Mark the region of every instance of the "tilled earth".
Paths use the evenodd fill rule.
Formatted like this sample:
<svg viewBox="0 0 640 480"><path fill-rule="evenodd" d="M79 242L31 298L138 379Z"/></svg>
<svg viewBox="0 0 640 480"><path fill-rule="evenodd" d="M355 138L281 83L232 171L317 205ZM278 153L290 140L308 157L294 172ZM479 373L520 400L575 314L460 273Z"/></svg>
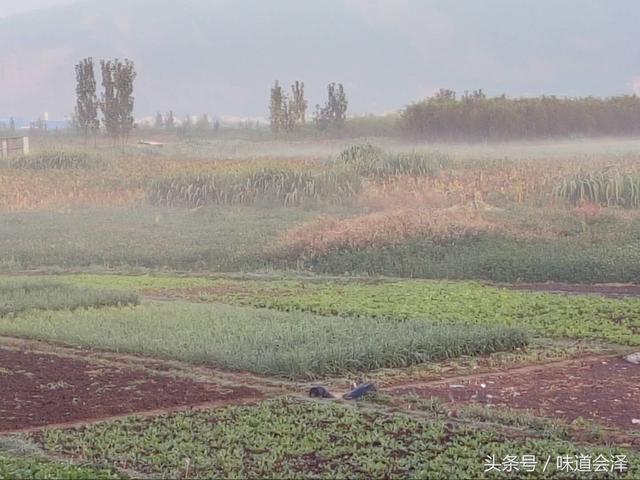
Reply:
<svg viewBox="0 0 640 480"><path fill-rule="evenodd" d="M440 381L417 384L398 385L390 390L397 394L414 394L423 398L435 397L451 403L476 403L490 406L529 409L540 414L572 421L580 417L608 426L631 430L640 429L640 366L630 363L619 357L585 359L542 366L526 367L498 373L490 373Z"/></svg>
<svg viewBox="0 0 640 480"><path fill-rule="evenodd" d="M213 381L200 381L182 376L173 376L159 371L91 361L77 356L63 356L52 353L7 348L0 345L0 433L53 424L81 421L88 421L118 415L214 402L225 403L235 403L264 398L261 391L244 385L230 386L227 382L219 384Z"/></svg>

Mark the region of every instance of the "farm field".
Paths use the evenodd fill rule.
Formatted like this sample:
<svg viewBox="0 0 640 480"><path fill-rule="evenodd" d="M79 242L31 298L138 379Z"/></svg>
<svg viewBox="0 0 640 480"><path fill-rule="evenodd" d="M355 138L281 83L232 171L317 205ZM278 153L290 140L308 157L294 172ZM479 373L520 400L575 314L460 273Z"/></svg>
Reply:
<svg viewBox="0 0 640 480"><path fill-rule="evenodd" d="M640 366L624 358L640 350L640 142L617 139L498 145L424 145L381 139L336 140L321 142L170 141L161 149L132 143L124 150L85 147L80 140L51 135L35 140L32 156L0 163L0 478L329 478L638 478L640 471ZM377 391L356 400L341 398L354 384L374 383ZM313 386L323 386L337 398L309 397Z"/></svg>

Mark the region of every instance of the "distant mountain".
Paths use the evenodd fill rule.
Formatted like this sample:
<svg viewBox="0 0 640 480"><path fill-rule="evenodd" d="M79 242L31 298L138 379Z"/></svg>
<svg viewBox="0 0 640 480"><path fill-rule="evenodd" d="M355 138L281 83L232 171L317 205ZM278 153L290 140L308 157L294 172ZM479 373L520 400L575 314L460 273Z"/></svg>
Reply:
<svg viewBox="0 0 640 480"><path fill-rule="evenodd" d="M146 116L171 109L181 116L187 113L253 117L266 115L270 84L276 79L287 85L297 78L305 81L311 109L323 99L327 82L344 82L350 102L350 112L381 112L396 109L443 86L459 90L481 88L491 94L515 94L606 95L632 92L634 80L640 90L640 42L635 41L635 22L640 16L640 3L629 0L606 2L598 0L455 0L308 0L105 0L84 2L0 19L0 117L19 116L35 118L45 111L60 119L72 112L74 97L74 63L82 57L106 58L127 57L137 62L136 115Z"/></svg>

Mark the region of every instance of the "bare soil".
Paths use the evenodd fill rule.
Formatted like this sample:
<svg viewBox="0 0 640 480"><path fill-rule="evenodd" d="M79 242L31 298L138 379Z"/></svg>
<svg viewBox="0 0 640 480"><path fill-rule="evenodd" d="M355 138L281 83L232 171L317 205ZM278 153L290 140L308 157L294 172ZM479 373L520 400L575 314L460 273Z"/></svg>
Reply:
<svg viewBox="0 0 640 480"><path fill-rule="evenodd" d="M640 429L640 365L634 365L618 357L601 357L563 362L542 366L531 366L499 373L475 375L442 381L398 385L387 390L395 394L414 394L423 398L435 397L448 402L465 404L474 403L490 406L529 409L544 416L558 417L570 422L580 417L606 426L631 430Z"/></svg>
<svg viewBox="0 0 640 480"><path fill-rule="evenodd" d="M544 283L529 283L506 285L509 288L517 290L539 291L553 293L580 294L586 294L595 295L612 298L635 297L640 297L640 285L632 284L572 284L549 282Z"/></svg>
<svg viewBox="0 0 640 480"><path fill-rule="evenodd" d="M76 356L63 356L53 353L14 349L0 345L0 432L4 433L34 427L80 421L98 420L105 417L214 402L222 404L243 403L249 400L258 400L264 397L263 391L244 385L231 385L227 382L219 383L180 376L174 376L144 368L93 361Z"/></svg>

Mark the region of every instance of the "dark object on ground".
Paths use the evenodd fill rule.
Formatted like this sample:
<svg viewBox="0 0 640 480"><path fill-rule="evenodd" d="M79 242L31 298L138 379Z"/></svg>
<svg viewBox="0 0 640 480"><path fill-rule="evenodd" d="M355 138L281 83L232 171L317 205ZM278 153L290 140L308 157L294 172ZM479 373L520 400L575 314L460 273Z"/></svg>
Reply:
<svg viewBox="0 0 640 480"><path fill-rule="evenodd" d="M325 387L319 386L313 386L309 391L309 396L315 398L335 398L335 396L330 393Z"/></svg>
<svg viewBox="0 0 640 480"><path fill-rule="evenodd" d="M375 385L371 383L365 383L356 387L349 392L343 395L343 398L348 400L360 398L376 391Z"/></svg>

